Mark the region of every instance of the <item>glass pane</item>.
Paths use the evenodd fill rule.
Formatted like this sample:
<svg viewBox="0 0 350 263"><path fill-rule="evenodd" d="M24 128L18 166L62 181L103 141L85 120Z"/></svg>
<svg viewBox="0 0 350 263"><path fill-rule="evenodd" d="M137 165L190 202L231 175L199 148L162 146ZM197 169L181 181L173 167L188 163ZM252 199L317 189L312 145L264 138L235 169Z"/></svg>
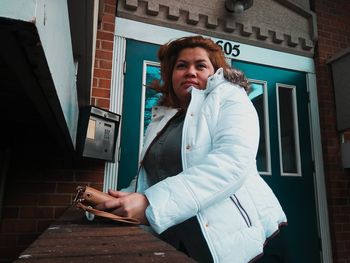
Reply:
<svg viewBox="0 0 350 263"><path fill-rule="evenodd" d="M159 99L161 95L161 93L159 93L153 89L149 87L152 82L156 80L160 80L160 67L156 65L151 65L147 64L146 67L146 90L145 99L144 120L144 132L145 132L148 126L151 121L151 110L153 106L157 105Z"/></svg>
<svg viewBox="0 0 350 263"><path fill-rule="evenodd" d="M255 107L259 118L260 130L260 138L258 151L257 156L257 167L259 172L268 172L268 161L269 163L268 156L268 144L266 136L267 136L266 131L265 111L264 102L264 85L260 83L250 83L251 88L248 95Z"/></svg>
<svg viewBox="0 0 350 263"><path fill-rule="evenodd" d="M278 89L279 105L280 127L282 163L282 173L298 173L297 166L297 158L295 137L295 133L296 129L294 119L296 118L295 113L293 109L294 98L293 94L294 88L288 88L279 86Z"/></svg>

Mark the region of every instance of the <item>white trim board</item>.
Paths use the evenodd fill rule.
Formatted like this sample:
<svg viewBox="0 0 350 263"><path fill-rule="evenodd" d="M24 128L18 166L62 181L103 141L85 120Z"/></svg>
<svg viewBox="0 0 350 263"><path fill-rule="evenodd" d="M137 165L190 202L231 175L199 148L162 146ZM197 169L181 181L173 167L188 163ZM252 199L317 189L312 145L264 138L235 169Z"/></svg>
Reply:
<svg viewBox="0 0 350 263"><path fill-rule="evenodd" d="M235 44L240 44L240 53L239 57L230 57L235 59L258 64L277 67L311 73L315 73L315 68L313 59L311 58L301 56L273 50L235 42ZM194 35L194 33L173 29L126 19L118 17L116 17L116 23L115 35L127 38L160 45L169 41L169 39L175 39L187 36ZM215 42L219 38L212 38Z"/></svg>
<svg viewBox="0 0 350 263"><path fill-rule="evenodd" d="M114 36L114 39L112 68L111 85L110 106L109 110L122 115L123 95L124 75L123 68L124 70L123 64L124 65L126 49L126 39L122 37ZM104 176L103 191L106 192L110 189L117 189L118 174L120 153L119 149L120 147L121 133L122 117L119 126L118 135L116 144L115 161L114 163L110 162L106 162L105 165Z"/></svg>

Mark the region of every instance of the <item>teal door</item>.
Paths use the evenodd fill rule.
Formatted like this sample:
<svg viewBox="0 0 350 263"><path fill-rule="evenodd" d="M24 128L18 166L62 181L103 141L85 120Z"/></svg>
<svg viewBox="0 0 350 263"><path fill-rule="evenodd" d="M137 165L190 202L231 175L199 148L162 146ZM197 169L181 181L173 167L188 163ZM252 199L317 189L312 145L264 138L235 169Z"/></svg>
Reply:
<svg viewBox="0 0 350 263"><path fill-rule="evenodd" d="M280 234L269 242L265 249L268 255L259 262L321 262L318 233L314 183L314 176L311 149L308 101L308 95L306 87L306 73L299 72L234 61L233 66L243 71L250 81L252 89L250 96L258 112L259 116L261 135L257 159L259 172L275 193L286 213L288 220L288 226L282 229Z"/></svg>
<svg viewBox="0 0 350 263"><path fill-rule="evenodd" d="M233 65L245 72L250 81L252 88L249 95L255 106L259 115L261 136L257 161L260 174L271 187L280 201L288 217L288 227L283 228L280 234L269 242L265 249L268 255L258 262L321 262L318 236L312 160L308 113L308 96L306 88L306 77L304 73L252 64L235 61ZM143 133L150 119L150 109L157 101L159 94L147 86L155 79L159 77L159 65L156 57L158 46L151 44L127 39L126 48L126 72L125 76L121 134L121 149L118 176L118 188L126 187L137 172L138 166L138 160Z"/></svg>
<svg viewBox="0 0 350 263"><path fill-rule="evenodd" d="M152 90L146 88L147 77L146 72L150 72L150 68L157 70L159 67L155 66L157 59L157 53L159 46L127 39L126 48L126 72L124 80L123 105L121 131L120 153L118 175L118 188L123 188L128 186L130 182L136 175L138 167L140 147L142 146L142 136L144 128L143 120L144 110L144 99L147 94L147 91L152 92ZM149 111L145 114L149 117Z"/></svg>

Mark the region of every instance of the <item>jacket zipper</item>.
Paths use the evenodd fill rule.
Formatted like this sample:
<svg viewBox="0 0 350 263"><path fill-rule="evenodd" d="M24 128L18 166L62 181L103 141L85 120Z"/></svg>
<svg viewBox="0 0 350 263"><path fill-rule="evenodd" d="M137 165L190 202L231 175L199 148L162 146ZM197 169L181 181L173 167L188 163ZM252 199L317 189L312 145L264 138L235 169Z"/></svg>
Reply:
<svg viewBox="0 0 350 263"><path fill-rule="evenodd" d="M251 227L252 225L250 218L248 214L241 204L239 200L235 194L232 196L230 196L230 198L233 202L239 211L242 216L248 227Z"/></svg>
<svg viewBox="0 0 350 263"><path fill-rule="evenodd" d="M138 168L136 182L134 192L137 192L138 182L139 175L144 159L148 152L151 147L155 142L161 135L164 131L170 124L171 121L178 115L180 111L179 111L175 113L173 117L170 118L161 130L157 134L149 145L146 151L143 156L143 159L141 160Z"/></svg>

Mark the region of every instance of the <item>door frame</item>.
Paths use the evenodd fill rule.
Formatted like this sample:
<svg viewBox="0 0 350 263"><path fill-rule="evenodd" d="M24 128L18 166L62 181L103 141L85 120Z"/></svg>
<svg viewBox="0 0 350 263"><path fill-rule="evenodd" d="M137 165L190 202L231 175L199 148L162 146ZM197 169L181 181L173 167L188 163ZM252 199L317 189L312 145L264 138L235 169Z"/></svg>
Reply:
<svg viewBox="0 0 350 263"><path fill-rule="evenodd" d="M315 194L318 224L322 248L321 252L322 262L333 262L331 244L327 203L322 150L317 90L315 67L313 59L311 58L254 46L235 42L235 44L239 44L241 52L239 57L235 57L235 59L264 65L299 71L306 73L307 90L310 96L309 111L310 125L311 147L312 157L314 161ZM194 33L153 25L122 18L116 16L115 23L114 44L110 106L110 110L120 114L122 113L122 106L125 62L126 42L126 38L160 45L165 43L171 39L187 36L194 35ZM118 161L114 163L106 163L105 169L104 186L104 190L111 188L116 189L117 185L117 181ZM117 147L116 158L119 159L120 135L117 142ZM144 32L154 32L151 34L144 34ZM210 37L215 41L220 39ZM234 58L229 56L227 58Z"/></svg>

